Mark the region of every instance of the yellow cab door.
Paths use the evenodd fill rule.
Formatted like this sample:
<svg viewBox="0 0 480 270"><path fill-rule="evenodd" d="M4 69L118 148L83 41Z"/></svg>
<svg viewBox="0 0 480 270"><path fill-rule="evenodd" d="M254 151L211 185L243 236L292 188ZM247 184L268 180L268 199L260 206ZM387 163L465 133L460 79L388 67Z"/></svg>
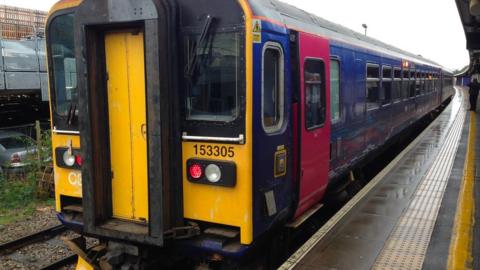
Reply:
<svg viewBox="0 0 480 270"><path fill-rule="evenodd" d="M145 62L144 55L144 33L134 30L126 32L107 32L105 37L106 66L108 77L108 100L110 153L112 176L112 202L113 218L135 221L148 221L148 184L146 108Z"/></svg>

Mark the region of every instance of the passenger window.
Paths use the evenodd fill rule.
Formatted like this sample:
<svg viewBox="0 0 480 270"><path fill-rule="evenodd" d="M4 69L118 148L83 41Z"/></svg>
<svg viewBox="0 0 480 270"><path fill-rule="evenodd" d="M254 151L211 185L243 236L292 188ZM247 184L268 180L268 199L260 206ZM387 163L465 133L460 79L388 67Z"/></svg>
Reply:
<svg viewBox="0 0 480 270"><path fill-rule="evenodd" d="M384 66L382 72L382 90L380 94L380 99L383 105L384 104L388 104L391 102L392 94L392 68L387 66Z"/></svg>
<svg viewBox="0 0 480 270"><path fill-rule="evenodd" d="M331 60L330 63L330 94L331 104L330 102L331 110L331 119L332 123L335 123L340 121L341 117L340 112L341 114L340 103L340 62L337 60Z"/></svg>
<svg viewBox="0 0 480 270"><path fill-rule="evenodd" d="M402 90L402 97L403 99L407 99L409 96L410 79L408 70L404 70L403 73Z"/></svg>
<svg viewBox="0 0 480 270"><path fill-rule="evenodd" d="M427 77L428 78L426 74L424 72L422 75L422 94L426 94L424 93L428 92L428 82L427 79L428 81Z"/></svg>
<svg viewBox="0 0 480 270"><path fill-rule="evenodd" d="M429 93L433 92L433 91L435 88L435 84L433 80L433 74L431 73L429 74L428 75L428 81L429 83L428 88L429 86L428 91Z"/></svg>
<svg viewBox="0 0 480 270"><path fill-rule="evenodd" d="M409 97L415 97L416 83L415 73L414 71L410 71L410 75L409 92Z"/></svg>
<svg viewBox="0 0 480 270"><path fill-rule="evenodd" d="M379 71L379 67L378 65L374 65L368 64L367 66L367 70L366 93L366 102L367 110L369 110L374 109L379 107L378 100L379 102L379 90L380 84Z"/></svg>
<svg viewBox="0 0 480 270"><path fill-rule="evenodd" d="M272 43L267 43L265 46L263 60L263 76L262 80L263 84L262 93L262 121L264 130L268 133L278 132L282 128L284 117L284 64L282 48L278 44Z"/></svg>
<svg viewBox="0 0 480 270"><path fill-rule="evenodd" d="M422 77L421 73L416 73L416 77L415 90L415 95L418 96L421 94L422 84L422 80L421 75Z"/></svg>
<svg viewBox="0 0 480 270"><path fill-rule="evenodd" d="M399 101L402 97L401 92L401 71L399 68L395 68L394 71L394 78L392 88L392 98L394 102L395 102Z"/></svg>
<svg viewBox="0 0 480 270"><path fill-rule="evenodd" d="M326 117L326 104L325 81L325 65L323 61L314 59L307 59L304 65L304 77L305 99L305 107L306 129L311 130L323 125Z"/></svg>

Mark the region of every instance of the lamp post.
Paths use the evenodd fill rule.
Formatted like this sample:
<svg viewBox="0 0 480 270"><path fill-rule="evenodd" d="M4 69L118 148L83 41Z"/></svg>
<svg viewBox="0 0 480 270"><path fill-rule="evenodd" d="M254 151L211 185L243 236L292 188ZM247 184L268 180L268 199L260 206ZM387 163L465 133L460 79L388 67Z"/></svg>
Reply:
<svg viewBox="0 0 480 270"><path fill-rule="evenodd" d="M365 30L365 36L367 36L367 28L368 28L367 24L362 24L362 26Z"/></svg>

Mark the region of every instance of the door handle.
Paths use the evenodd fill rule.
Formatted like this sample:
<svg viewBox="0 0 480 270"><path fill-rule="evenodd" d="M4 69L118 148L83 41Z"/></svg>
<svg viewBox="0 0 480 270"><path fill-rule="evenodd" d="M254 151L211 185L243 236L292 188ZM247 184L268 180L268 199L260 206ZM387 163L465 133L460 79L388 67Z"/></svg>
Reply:
<svg viewBox="0 0 480 270"><path fill-rule="evenodd" d="M147 137L147 126L145 123L141 125L141 132L142 136L146 141Z"/></svg>

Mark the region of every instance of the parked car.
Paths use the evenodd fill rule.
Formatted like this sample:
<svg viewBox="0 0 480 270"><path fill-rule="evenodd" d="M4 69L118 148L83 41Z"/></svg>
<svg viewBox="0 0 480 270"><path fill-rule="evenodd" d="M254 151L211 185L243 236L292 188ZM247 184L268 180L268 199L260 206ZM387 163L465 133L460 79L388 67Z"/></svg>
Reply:
<svg viewBox="0 0 480 270"><path fill-rule="evenodd" d="M37 151L36 145L33 139L21 133L12 131L0 131L0 173L3 169L3 173L7 174L11 174L22 173L28 164L28 157L36 153Z"/></svg>

